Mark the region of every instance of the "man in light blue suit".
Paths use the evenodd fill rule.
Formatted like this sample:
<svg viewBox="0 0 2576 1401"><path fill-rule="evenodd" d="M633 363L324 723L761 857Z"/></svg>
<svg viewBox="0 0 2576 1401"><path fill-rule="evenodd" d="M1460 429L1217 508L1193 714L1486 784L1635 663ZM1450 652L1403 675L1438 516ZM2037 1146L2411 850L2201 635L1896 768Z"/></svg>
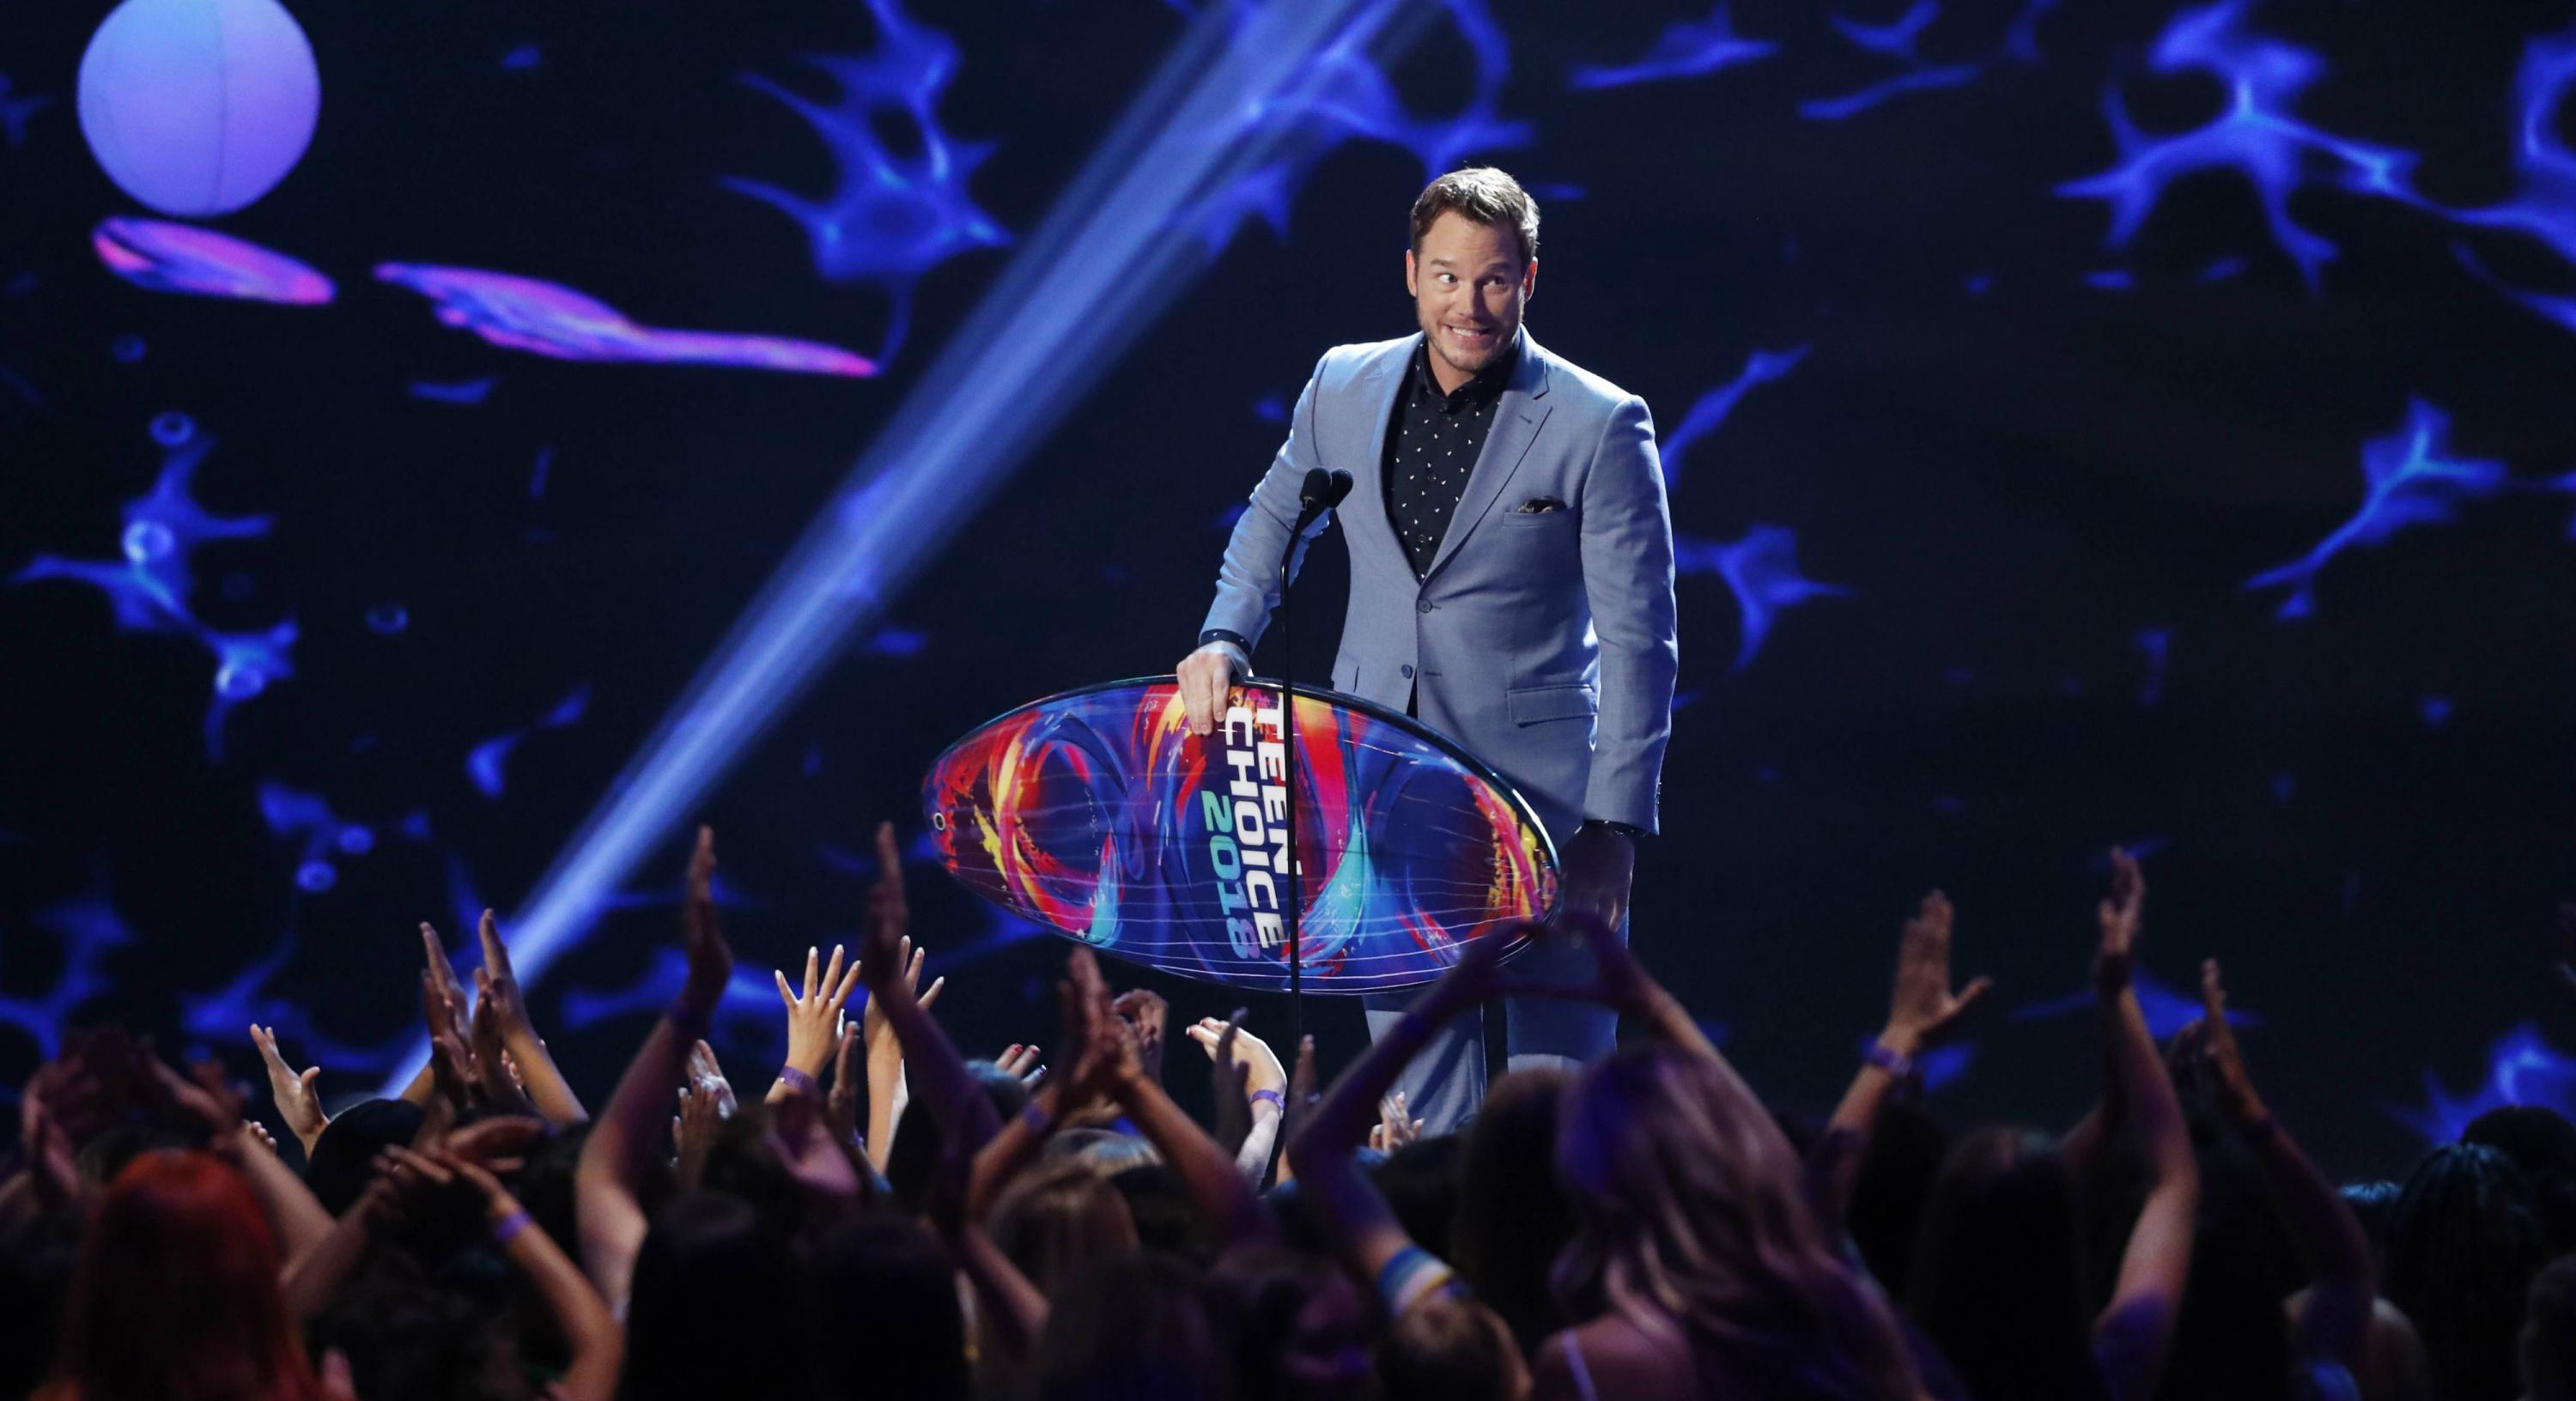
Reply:
<svg viewBox="0 0 2576 1401"><path fill-rule="evenodd" d="M1536 277L1537 207L1502 171L1470 167L1435 180L1415 202L1405 269L1420 333L1326 352L1294 407L1287 438L1232 534L1199 647L1177 668L1192 727L1206 734L1279 600L1278 564L1300 512L1300 490L1311 468L1350 472L1355 485L1339 509L1351 559L1351 587L1332 686L1417 716L1493 766L1525 796L1558 843L1565 884L1559 908L1588 911L1624 939L1636 839L1653 832L1677 666L1672 539L1651 420L1643 400L1541 348L1520 325ZM1402 1087L1428 1132L1448 1131L1474 1113L1486 1090L1481 1025L1446 1027L1408 1071ZM1576 1064L1613 1044L1616 1016L1584 1002L1508 999L1510 1066ZM1590 956L1553 939L1525 954L1517 970L1554 982L1582 980ZM1368 998L1373 1036L1400 1017L1406 998Z"/></svg>

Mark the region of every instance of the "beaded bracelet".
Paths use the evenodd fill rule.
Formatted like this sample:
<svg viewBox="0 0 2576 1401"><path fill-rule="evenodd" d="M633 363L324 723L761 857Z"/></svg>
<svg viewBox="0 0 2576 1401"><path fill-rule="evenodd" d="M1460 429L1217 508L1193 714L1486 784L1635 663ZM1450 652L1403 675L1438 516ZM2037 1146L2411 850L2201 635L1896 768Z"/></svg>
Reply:
<svg viewBox="0 0 2576 1401"><path fill-rule="evenodd" d="M490 1235L496 1244L505 1245L520 1233L534 1224L530 1214L524 1207L513 1211L492 1226Z"/></svg>
<svg viewBox="0 0 2576 1401"><path fill-rule="evenodd" d="M1273 1088L1263 1088L1251 1092L1249 1099L1252 1103L1268 1102L1275 1108L1284 1113L1284 1097L1281 1091Z"/></svg>

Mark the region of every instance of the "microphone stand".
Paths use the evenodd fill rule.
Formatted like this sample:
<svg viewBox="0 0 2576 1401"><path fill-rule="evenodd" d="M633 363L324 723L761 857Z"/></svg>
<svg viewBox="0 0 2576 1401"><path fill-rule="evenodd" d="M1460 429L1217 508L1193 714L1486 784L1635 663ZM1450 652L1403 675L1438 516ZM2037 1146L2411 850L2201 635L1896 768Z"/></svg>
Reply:
<svg viewBox="0 0 2576 1401"><path fill-rule="evenodd" d="M1295 714L1294 665L1291 592L1292 571L1306 528L1325 512L1337 506L1350 490L1353 478L1348 472L1328 472L1321 467L1309 470L1300 493L1300 512L1279 564L1280 601L1278 607L1281 659L1280 671L1286 787L1284 814L1287 831L1287 871L1281 872L1291 1007L1290 1053L1293 1057L1302 1046L1302 971L1300 858L1298 812L1300 738Z"/></svg>

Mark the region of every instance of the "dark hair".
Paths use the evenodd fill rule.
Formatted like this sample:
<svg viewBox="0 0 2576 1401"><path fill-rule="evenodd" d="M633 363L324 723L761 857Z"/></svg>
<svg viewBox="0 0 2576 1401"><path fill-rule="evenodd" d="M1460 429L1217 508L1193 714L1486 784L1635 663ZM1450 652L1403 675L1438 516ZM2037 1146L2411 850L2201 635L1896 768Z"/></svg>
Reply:
<svg viewBox="0 0 2576 1401"><path fill-rule="evenodd" d="M330 1120L316 1141L308 1161L305 1180L324 1210L335 1218L345 1214L375 1177L374 1160L387 1146L408 1146L419 1132L425 1116L421 1106L401 1099L370 1099L350 1106Z"/></svg>
<svg viewBox="0 0 2576 1401"><path fill-rule="evenodd" d="M1233 1380L1233 1395L1240 1401L1288 1401L1313 1394L1294 1374L1291 1357L1314 1356L1317 1344L1334 1341L1309 1335L1302 1319L1308 1304L1334 1290L1352 1290L1351 1282L1338 1268L1319 1256L1276 1245L1260 1245L1230 1250L1208 1275L1206 1293L1209 1314ZM1364 1305L1355 1298L1355 1311L1365 1316ZM1355 1381L1366 1381L1365 1370Z"/></svg>
<svg viewBox="0 0 2576 1401"><path fill-rule="evenodd" d="M2459 1141L2487 1145L2505 1153L2523 1174L2534 1195L2534 1205L2554 1255L2576 1250L2576 1123L2546 1106L2503 1106L2478 1116L2465 1127Z"/></svg>
<svg viewBox="0 0 2576 1401"><path fill-rule="evenodd" d="M810 1257L820 1319L862 1322L872 1341L865 1347L829 1346L819 1350L819 1391L826 1398L900 1397L922 1401L965 1401L971 1391L964 1326L950 1259L914 1220L886 1211L863 1216L826 1231L814 1243Z"/></svg>
<svg viewBox="0 0 2576 1401"><path fill-rule="evenodd" d="M723 1192L701 1191L681 1195L655 1214L634 1262L627 1322L627 1348L619 1392L624 1401L692 1401L719 1395L788 1396L802 1393L810 1383L812 1331L806 1319L804 1278L787 1244L752 1206Z"/></svg>
<svg viewBox="0 0 2576 1401"><path fill-rule="evenodd" d="M2402 1185L2388 1179L2343 1183L2338 1191L2344 1203L2359 1222L2370 1244L2380 1274L2384 1276L2391 1223L2402 1192Z"/></svg>
<svg viewBox="0 0 2576 1401"><path fill-rule="evenodd" d="M1225 1373L1208 1316L1189 1271L1178 1262L1148 1254L1127 1254L1093 1261L1077 1271L1065 1292L1053 1300L1038 1344L1032 1395L1040 1401L1122 1401L1147 1397L1160 1401L1217 1401L1227 1395Z"/></svg>
<svg viewBox="0 0 2576 1401"><path fill-rule="evenodd" d="M0 1240L0 1319L10 1320L11 1327L0 1330L0 1396L24 1397L36 1387L50 1367L81 1252L82 1218L76 1210L41 1212L9 1229Z"/></svg>
<svg viewBox="0 0 2576 1401"><path fill-rule="evenodd" d="M1973 1132L1951 1149L1927 1197L1907 1290L1909 1311L1979 1401L2057 1401L2103 1393L2091 1351L2080 1216L2074 1174L2053 1140L2028 1128L1996 1127Z"/></svg>
<svg viewBox="0 0 2576 1401"><path fill-rule="evenodd" d="M2190 1268L2162 1375L2162 1394L2204 1401L2282 1401L2293 1359L2281 1304L2305 1284L2296 1241L2281 1215L2260 1163L2237 1139L2216 1137L2199 1147L2200 1190Z"/></svg>
<svg viewBox="0 0 2576 1401"><path fill-rule="evenodd" d="M1532 1353L1546 1337L1571 1323L1549 1285L1549 1270L1575 1230L1575 1213L1552 1168L1559 1110L1572 1076L1559 1068L1515 1071L1496 1081L1464 1138L1458 1201L1449 1235L1457 1274L1507 1323L1525 1354Z"/></svg>
<svg viewBox="0 0 2576 1401"><path fill-rule="evenodd" d="M885 1175L895 1201L907 1211L921 1211L930 1176L940 1157L942 1138L934 1116L917 1106L900 1117L886 1158ZM966 1063L1002 1122L1009 1123L1029 1102L1030 1092L1025 1084L989 1061L970 1060Z"/></svg>
<svg viewBox="0 0 2576 1401"><path fill-rule="evenodd" d="M2511 1401L2519 1392L2513 1363L2515 1335L2531 1281L2546 1259L2544 1240L2523 1175L2499 1149L2461 1142L2434 1149L2409 1178L2393 1219L2383 1294L2408 1315L2422 1338L2439 1394L2447 1401Z"/></svg>
<svg viewBox="0 0 2576 1401"><path fill-rule="evenodd" d="M1846 1230L1874 1277L1892 1289L1902 1289L1909 1277L1924 1208L1950 1142L1940 1124L1915 1104L1899 1102L1885 1106L1855 1173L1846 1219Z"/></svg>
<svg viewBox="0 0 2576 1401"><path fill-rule="evenodd" d="M1373 1184L1394 1212L1401 1228L1421 1247L1444 1260L1450 1255L1451 1227L1460 1202L1465 1153L1464 1141L1453 1134L1418 1139L1389 1154L1372 1175Z"/></svg>
<svg viewBox="0 0 2576 1401"><path fill-rule="evenodd" d="M1512 176L1492 167L1465 167L1440 176L1423 189L1411 208L1409 247L1418 255L1424 239L1441 215L1454 212L1477 223L1508 230L1515 235L1524 266L1535 259L1538 247L1539 213L1536 203Z"/></svg>
<svg viewBox="0 0 2576 1401"><path fill-rule="evenodd" d="M1217 1252L1217 1241L1168 1164L1157 1162L1126 1168L1106 1180L1126 1201L1139 1243L1145 1249L1169 1254L1201 1270L1212 1264Z"/></svg>
<svg viewBox="0 0 2576 1401"><path fill-rule="evenodd" d="M1470 1298L1435 1293L1419 1300L1391 1322L1376 1354L1381 1395L1413 1401L1518 1401L1530 1391L1530 1376L1519 1348L1507 1325L1492 1309Z"/></svg>
<svg viewBox="0 0 2576 1401"><path fill-rule="evenodd" d="M88 1228L50 1380L35 1395L93 1401L143 1401L147 1398L231 1397L249 1401L301 1401L321 1395L279 1292L279 1252L266 1215L239 1172L207 1153L156 1149L134 1159L110 1183Z"/></svg>

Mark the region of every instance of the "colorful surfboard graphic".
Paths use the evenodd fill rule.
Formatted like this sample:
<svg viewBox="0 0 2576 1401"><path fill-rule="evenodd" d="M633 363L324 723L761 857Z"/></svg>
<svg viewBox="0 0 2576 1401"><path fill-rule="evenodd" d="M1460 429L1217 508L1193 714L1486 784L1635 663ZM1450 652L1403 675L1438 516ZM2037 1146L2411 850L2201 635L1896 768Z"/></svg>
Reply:
<svg viewBox="0 0 2576 1401"><path fill-rule="evenodd" d="M1226 721L1209 737L1189 735L1175 684L1168 676L1111 683L1038 700L983 725L943 752L925 779L924 800L935 843L950 872L978 895L1117 957L1192 978L1272 992L1287 988L1284 720L1278 683L1256 679L1231 690ZM1462 943L1547 912L1557 896L1556 854L1541 824L1509 785L1454 743L1417 722L1346 694L1301 689L1295 708L1299 734L1297 814L1304 986L1311 993L1356 994L1428 983L1454 963Z"/></svg>

